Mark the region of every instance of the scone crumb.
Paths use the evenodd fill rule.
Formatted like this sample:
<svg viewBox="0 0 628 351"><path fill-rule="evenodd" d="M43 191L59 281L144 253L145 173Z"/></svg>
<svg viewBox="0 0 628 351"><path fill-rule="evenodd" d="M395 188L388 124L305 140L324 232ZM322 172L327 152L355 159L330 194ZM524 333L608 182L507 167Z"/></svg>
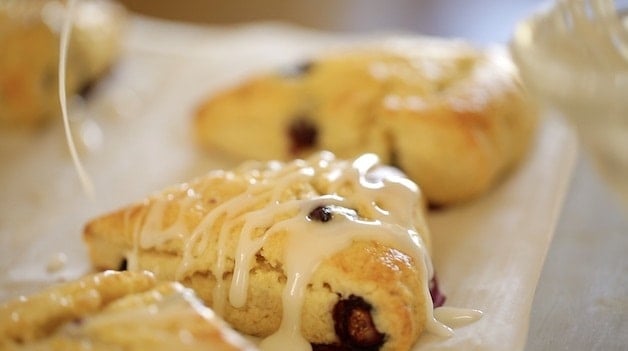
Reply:
<svg viewBox="0 0 628 351"><path fill-rule="evenodd" d="M60 271L65 268L66 263L68 258L66 254L62 252L58 252L54 254L53 254L49 260L46 267L46 271L49 273L55 273Z"/></svg>

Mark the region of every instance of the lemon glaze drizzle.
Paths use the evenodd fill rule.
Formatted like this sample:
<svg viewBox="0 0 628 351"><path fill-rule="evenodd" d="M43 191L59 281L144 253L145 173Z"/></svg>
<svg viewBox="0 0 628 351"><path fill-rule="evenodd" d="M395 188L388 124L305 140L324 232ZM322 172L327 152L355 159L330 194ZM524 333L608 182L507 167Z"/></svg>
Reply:
<svg viewBox="0 0 628 351"><path fill-rule="evenodd" d="M431 261L423 242L414 225L416 204L419 199L417 186L393 169L379 165L379 159L372 154L363 155L352 162L335 160L332 154L323 152L305 160L296 160L288 164L251 162L240 167L238 175L242 173L247 185L243 192L223 202L205 214L190 234L184 235L173 228L181 226L181 214L193 203L184 200L179 203L178 218L167 228L154 232L162 223L163 205L152 204L142 226L135 231L135 243L143 248L153 247L173 239L185 237L182 260L176 272L176 280L182 280L198 269L197 265L209 248L212 232L218 233L215 265L209 268L217 279L213 294L213 309L221 316L227 303L237 307L245 305L249 281L249 272L253 259L269 238L279 233L287 233L283 262L287 281L282 295L283 313L279 329L260 343L261 350L270 350L278 345L289 346L295 350L309 350L310 346L300 333L300 313L309 280L321 261L348 246L356 240L375 240L396 249L413 258L420 274L428 279L433 275ZM346 212L336 213L333 226L309 221L306 216L313 208L324 205L356 210L361 216L353 216ZM448 336L454 332L434 317L434 310L426 280L422 290L423 299L426 305L426 330L437 335ZM220 278L227 272L228 242L234 230L239 231L234 255L233 278L230 286L225 289L226 282ZM327 188L324 195L311 189L299 190L307 192L284 200L286 193L294 190L299 184L323 182ZM236 178L236 173L227 171L214 171L207 177ZM189 198L197 191L184 184ZM469 313L466 309L453 311L460 315ZM137 255L137 247L133 247L131 255ZM145 238L151 231L154 238ZM167 197L156 201L167 201ZM130 257L129 262L138 260Z"/></svg>
<svg viewBox="0 0 628 351"><path fill-rule="evenodd" d="M94 198L94 187L92 181L80 160L74 140L71 131L69 120L67 103L66 82L67 54L69 49L72 26L75 14L74 11L78 0L68 0L66 7L65 16L61 30L60 37L58 76L58 89L59 99L66 141L73 163L83 189L89 198Z"/></svg>
<svg viewBox="0 0 628 351"><path fill-rule="evenodd" d="M379 160L372 154L356 159L349 170L336 168L329 172L327 180L336 186L331 192L348 183L355 183L358 190L351 201L337 196L321 196L312 199L291 201L280 203L281 193L295 183L312 179L316 173L328 167L332 160L328 154L321 154L319 159L293 162L282 172L279 163L275 164L279 183L271 184L251 178L249 188L242 194L231 199L209 212L195 229L185 246L183 260L176 274L179 280L190 271L191 262L210 245L206 234L221 216L228 223L220 227L216 264L213 271L218 280L214 291L214 309L220 315L228 298L224 294L222 275L225 271L227 253L225 249L227 237L237 224L236 220L245 217L245 223L240 236L235 257L234 278L229 289L228 302L237 308L245 305L250 262L271 235L281 231L289 233L306 233L310 239L288 237L288 245L285 252L287 283L282 296L284 310L279 331L262 341L262 350L275 350L277 345L295 350L310 349L309 343L300 335L300 313L306 288L310 278L322 260L348 246L356 239L367 239L381 241L410 255L426 277L432 277L431 262L420 237L414 230L411 219L414 205L408 203L408 199L416 197L416 185L403 177L368 179ZM66 79L67 56L76 0L68 0L66 15L60 37L59 70L59 98L67 144L77 174L85 192L91 198L94 193L93 183L82 165L72 136L68 113L66 89ZM161 225L166 203L157 202L150 209L143 224L133 229L135 235L133 252L129 256L129 269L137 269L139 265L137 258L139 249L154 247L165 239L180 235L186 230L180 214L174 224L164 230ZM350 209L355 202L362 204L375 220L364 220L345 215L338 216L341 223L331 235L324 224L309 223L304 219L312 208L319 205L335 205ZM451 329L435 319L429 290L426 283L423 292L427 314L427 330L438 335L451 335ZM271 194L271 206L243 214L248 208L255 207L263 196ZM298 212L295 217L276 223L274 219L278 211ZM466 309L456 310L447 310L448 319L470 314ZM316 247L314 254L302 255L306 249L311 253L311 243L325 243ZM268 228L262 236L253 239L253 232L261 228ZM160 231L160 238L151 239L150 232ZM387 204L381 207L376 203L375 198ZM338 235L339 232L352 232L354 235ZM387 235L382 238L382 228ZM125 213L125 223L129 219ZM386 194L379 198L378 194Z"/></svg>

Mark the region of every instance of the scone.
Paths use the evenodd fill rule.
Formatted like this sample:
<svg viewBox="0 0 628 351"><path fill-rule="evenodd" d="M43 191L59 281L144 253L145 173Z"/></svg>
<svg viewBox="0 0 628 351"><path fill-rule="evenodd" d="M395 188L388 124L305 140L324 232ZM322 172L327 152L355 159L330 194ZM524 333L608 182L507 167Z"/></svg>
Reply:
<svg viewBox="0 0 628 351"><path fill-rule="evenodd" d="M246 350L251 351L257 349L233 330L197 299L192 290L174 282L159 282L149 272L119 272L109 271L84 277L76 281L60 284L28 297L23 297L0 305L0 350L57 350L61 351L84 350L215 350L227 351Z"/></svg>
<svg viewBox="0 0 628 351"><path fill-rule="evenodd" d="M2 51L0 58L0 126L35 126L60 115L58 92L59 36L64 19L67 15L65 1L47 0L5 0L0 2L0 47ZM81 0L76 3L68 54L66 82L68 97L87 87L104 74L117 57L120 49L126 13L123 7L111 1L99 0Z"/></svg>
<svg viewBox="0 0 628 351"><path fill-rule="evenodd" d="M310 343L315 350L408 350L424 330L446 334L451 330L434 319L429 287L432 271L429 249L429 235L424 216L424 202L418 187L397 170L380 164L376 154L367 154L351 160L336 159L330 152L323 152L289 162L248 162L231 171L213 171L193 181L175 186L135 204L95 219L86 225L84 236L94 266L101 269L122 268L153 271L159 279L179 281L195 290L200 297L238 331L263 338L261 346L264 350L309 350Z"/></svg>
<svg viewBox="0 0 628 351"><path fill-rule="evenodd" d="M481 50L459 41L428 39L397 39L340 51L329 52L294 67L253 77L235 86L211 95L198 107L193 127L198 142L205 147L219 149L240 157L265 160L303 157L318 150L329 150L341 157L353 157L365 152L376 153L385 162L403 169L422 189L430 203L436 205L450 205L474 198L487 191L522 157L530 142L536 122L536 114L520 84L514 66L505 52L497 50Z"/></svg>

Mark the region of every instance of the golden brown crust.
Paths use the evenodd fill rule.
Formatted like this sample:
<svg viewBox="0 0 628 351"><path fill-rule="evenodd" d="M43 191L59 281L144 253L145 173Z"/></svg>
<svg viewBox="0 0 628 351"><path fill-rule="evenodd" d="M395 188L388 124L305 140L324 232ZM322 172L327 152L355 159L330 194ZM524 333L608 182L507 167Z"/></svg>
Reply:
<svg viewBox="0 0 628 351"><path fill-rule="evenodd" d="M158 283L152 274L145 272L116 272L110 271L84 277L76 281L56 285L34 295L7 302L0 306L0 348L12 350L84 350L86 346L93 350L109 350L113 349L136 350L157 349L202 350L206 349L232 351L254 349L197 300L191 291L176 283Z"/></svg>
<svg viewBox="0 0 628 351"><path fill-rule="evenodd" d="M22 298L4 303L0 308L0 334L4 337L20 342L26 342L43 337L53 331L58 325L78 317L98 311L112 301L128 294L145 291L155 285L155 279L151 274L131 273L109 273L105 272L96 276L87 277L75 282L72 282L45 290L26 299Z"/></svg>
<svg viewBox="0 0 628 351"><path fill-rule="evenodd" d="M325 54L313 60L297 74L286 75L276 72L258 76L210 97L199 106L195 119L195 127L198 143L206 147L221 149L243 158L266 159L287 159L304 156L316 150L329 150L341 157L353 157L365 152L374 152L387 162L400 167L421 186L430 203L441 205L460 203L485 193L522 157L530 142L536 122L536 114L518 81L517 73L505 52L497 50L479 50L461 42L434 40L393 40L384 44Z"/></svg>
<svg viewBox="0 0 628 351"><path fill-rule="evenodd" d="M130 269L146 269L154 272L159 279L177 279L194 290L210 306L216 307L215 292L217 284L222 284L222 293L228 295L233 280L235 251L243 224L230 228L224 249L228 257L224 272L218 276L216 266L221 228L219 223L204 229L202 239L195 242L200 248L203 241L206 250L199 249L196 259L188 262L188 272L181 274L186 244L194 240L192 234L215 209L224 206L247 191L251 173L236 170L208 174L189 183L173 187L142 202L95 219L86 225L84 235L94 265L100 269L117 268L121 260L128 259ZM386 342L381 350L408 350L423 331L426 323L427 308L431 308L431 302L425 301L426 272L421 269L423 262L416 262L413 256L376 240L357 240L347 247L322 260L307 286L301 317L301 332L310 343L330 344L339 342L334 326L333 308L341 300L356 295L373 307L372 316L378 331L386 335ZM285 268L286 242L288 234L282 232L270 237L256 254L251 266L246 301L243 307L234 307L229 302L220 307L222 317L238 330L248 334L263 337L268 336L278 329L282 318L282 293L289 278ZM279 202L324 195L328 186L322 177L311 181L297 182L281 193ZM413 218L414 225L429 246L429 234L424 221L423 203L417 200ZM173 227L185 229L167 240L158 240ZM264 201L252 204L245 212L263 208L269 204ZM291 213L278 213L275 223ZM356 190L348 186L339 193L351 193ZM368 219L368 210L357 210ZM265 179L262 171L257 180ZM144 231L144 226L151 227L152 231ZM147 246L146 239L155 246ZM231 213L238 213L234 206ZM160 218L154 221L156 212Z"/></svg>

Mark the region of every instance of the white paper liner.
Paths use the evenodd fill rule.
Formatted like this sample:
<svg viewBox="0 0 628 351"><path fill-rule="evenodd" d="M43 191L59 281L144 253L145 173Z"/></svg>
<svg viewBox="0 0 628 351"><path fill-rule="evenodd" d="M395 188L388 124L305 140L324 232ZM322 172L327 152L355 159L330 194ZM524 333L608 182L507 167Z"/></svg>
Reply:
<svg viewBox="0 0 628 351"><path fill-rule="evenodd" d="M78 277L90 269L81 236L82 226L91 218L143 197L170 184L188 180L213 168L231 167L235 163L223 155L207 155L196 150L190 138L190 120L198 103L213 91L230 84L257 70L295 61L313 52L353 39L276 24L259 24L230 28L209 28L136 18L132 22L124 53L119 63L84 106L73 104L70 111L79 120L72 125L79 131L81 117L95 122L102 132L102 145L81 154L83 162L95 185L95 200L91 202L83 192L66 149L60 121L43 132L31 133L0 131L0 290L0 301L36 290L55 281ZM424 335L414 350L519 350L524 347L533 295L569 180L576 153L576 138L572 130L558 117L547 117L543 121L531 154L522 165L489 194L464 206L431 213L429 219L434 238L434 263L448 305L483 310L484 316L479 322L457 329L454 337L447 339ZM56 261L61 252L68 258L60 267Z"/></svg>

